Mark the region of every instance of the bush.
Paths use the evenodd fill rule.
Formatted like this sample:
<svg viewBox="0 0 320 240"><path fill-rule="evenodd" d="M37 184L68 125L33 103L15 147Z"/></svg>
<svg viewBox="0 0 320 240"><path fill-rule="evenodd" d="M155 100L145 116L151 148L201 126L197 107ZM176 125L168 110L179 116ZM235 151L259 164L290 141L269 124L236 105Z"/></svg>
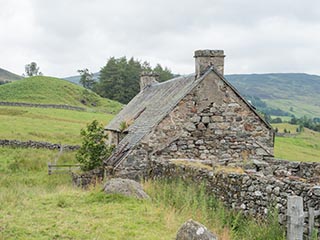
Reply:
<svg viewBox="0 0 320 240"><path fill-rule="evenodd" d="M102 166L103 160L110 156L114 146L107 146L106 144L107 136L104 132L104 127L100 124L95 119L92 123L88 124L86 129L82 129L81 132L82 140L82 144L76 155L77 161L82 164L81 169L84 171L88 171L96 168Z"/></svg>

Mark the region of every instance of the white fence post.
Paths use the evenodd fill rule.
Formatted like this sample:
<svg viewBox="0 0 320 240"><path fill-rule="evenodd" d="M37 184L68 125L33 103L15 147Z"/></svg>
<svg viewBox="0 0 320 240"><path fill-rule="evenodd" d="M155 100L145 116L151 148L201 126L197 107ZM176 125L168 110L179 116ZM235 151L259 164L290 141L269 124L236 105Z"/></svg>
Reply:
<svg viewBox="0 0 320 240"><path fill-rule="evenodd" d="M303 202L303 198L298 196L290 196L288 197L287 210L287 240L303 240L304 220Z"/></svg>

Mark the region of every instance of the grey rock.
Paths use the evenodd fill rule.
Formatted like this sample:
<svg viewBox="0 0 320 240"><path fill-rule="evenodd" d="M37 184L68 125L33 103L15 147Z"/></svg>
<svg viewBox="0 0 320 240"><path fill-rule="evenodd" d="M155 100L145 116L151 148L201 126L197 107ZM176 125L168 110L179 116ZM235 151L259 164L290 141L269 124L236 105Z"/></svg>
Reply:
<svg viewBox="0 0 320 240"><path fill-rule="evenodd" d="M185 124L185 129L188 131L195 131L196 130L196 126L192 123L189 122Z"/></svg>
<svg viewBox="0 0 320 240"><path fill-rule="evenodd" d="M210 121L210 117L206 116L203 116L202 118L202 122L205 123L209 123Z"/></svg>
<svg viewBox="0 0 320 240"><path fill-rule="evenodd" d="M216 235L211 232L203 225L191 219L190 219L182 225L177 234L176 239L177 240L216 240L218 239Z"/></svg>
<svg viewBox="0 0 320 240"><path fill-rule="evenodd" d="M195 116L191 118L191 121L195 123L199 123L201 118L201 117L197 115L195 115Z"/></svg>
<svg viewBox="0 0 320 240"><path fill-rule="evenodd" d="M106 183L103 189L105 193L112 194L119 194L127 196L134 197L140 199L148 199L149 197L143 190L141 184L133 180L127 179L117 178L113 178L106 182Z"/></svg>
<svg viewBox="0 0 320 240"><path fill-rule="evenodd" d="M316 186L311 189L311 190L313 193L315 195L320 197L320 186Z"/></svg>

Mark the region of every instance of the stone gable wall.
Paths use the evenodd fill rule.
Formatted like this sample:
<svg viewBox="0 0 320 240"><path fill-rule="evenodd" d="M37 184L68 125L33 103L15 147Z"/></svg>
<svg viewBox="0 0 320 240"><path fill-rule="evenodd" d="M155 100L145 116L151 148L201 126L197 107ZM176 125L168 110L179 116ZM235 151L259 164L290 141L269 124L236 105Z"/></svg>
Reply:
<svg viewBox="0 0 320 240"><path fill-rule="evenodd" d="M220 161L221 163L225 163L249 160L254 159L263 159L264 156L273 156L273 131L267 127L257 115L219 78L215 74L210 74L189 94L163 119L160 123L143 141L145 145L152 149L152 155L159 156L163 158L170 159L182 158Z"/></svg>

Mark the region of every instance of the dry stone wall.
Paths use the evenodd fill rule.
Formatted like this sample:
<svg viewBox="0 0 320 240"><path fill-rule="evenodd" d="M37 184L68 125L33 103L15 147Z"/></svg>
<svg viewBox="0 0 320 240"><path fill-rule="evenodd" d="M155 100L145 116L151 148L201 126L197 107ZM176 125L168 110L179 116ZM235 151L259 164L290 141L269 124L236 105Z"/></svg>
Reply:
<svg viewBox="0 0 320 240"><path fill-rule="evenodd" d="M303 197L306 210L308 206L320 209L320 186L314 183L307 183L300 179L295 177L276 177L271 175L266 176L261 172L249 171L242 173L236 173L210 170L193 166L186 164L177 164L171 161L153 161L148 177L153 179L164 178L177 178L190 179L196 183L205 183L208 193L213 194L219 199L228 207L233 209L240 210L247 214L264 217L272 205L278 208L282 222L285 218L285 214L288 195L298 195Z"/></svg>
<svg viewBox="0 0 320 240"><path fill-rule="evenodd" d="M14 102L0 102L0 106L8 106L25 107L32 107L49 108L65 109L69 110L84 111L87 109L80 107L66 105L48 104L40 104L32 103Z"/></svg>
<svg viewBox="0 0 320 240"><path fill-rule="evenodd" d="M105 173L104 169L100 168L99 168L83 173L76 173L72 172L72 177L73 185L79 187L83 188L87 188L91 185L97 185L95 184L100 183L103 181ZM107 174L110 175L111 173Z"/></svg>
<svg viewBox="0 0 320 240"><path fill-rule="evenodd" d="M36 149L42 148L52 150L58 150L61 148L61 144L55 144L47 142L41 142L29 140L29 141L10 140L4 139L0 139L0 146L6 146L24 148L38 148ZM74 151L79 149L81 147L78 145L63 145L63 149L69 151Z"/></svg>

